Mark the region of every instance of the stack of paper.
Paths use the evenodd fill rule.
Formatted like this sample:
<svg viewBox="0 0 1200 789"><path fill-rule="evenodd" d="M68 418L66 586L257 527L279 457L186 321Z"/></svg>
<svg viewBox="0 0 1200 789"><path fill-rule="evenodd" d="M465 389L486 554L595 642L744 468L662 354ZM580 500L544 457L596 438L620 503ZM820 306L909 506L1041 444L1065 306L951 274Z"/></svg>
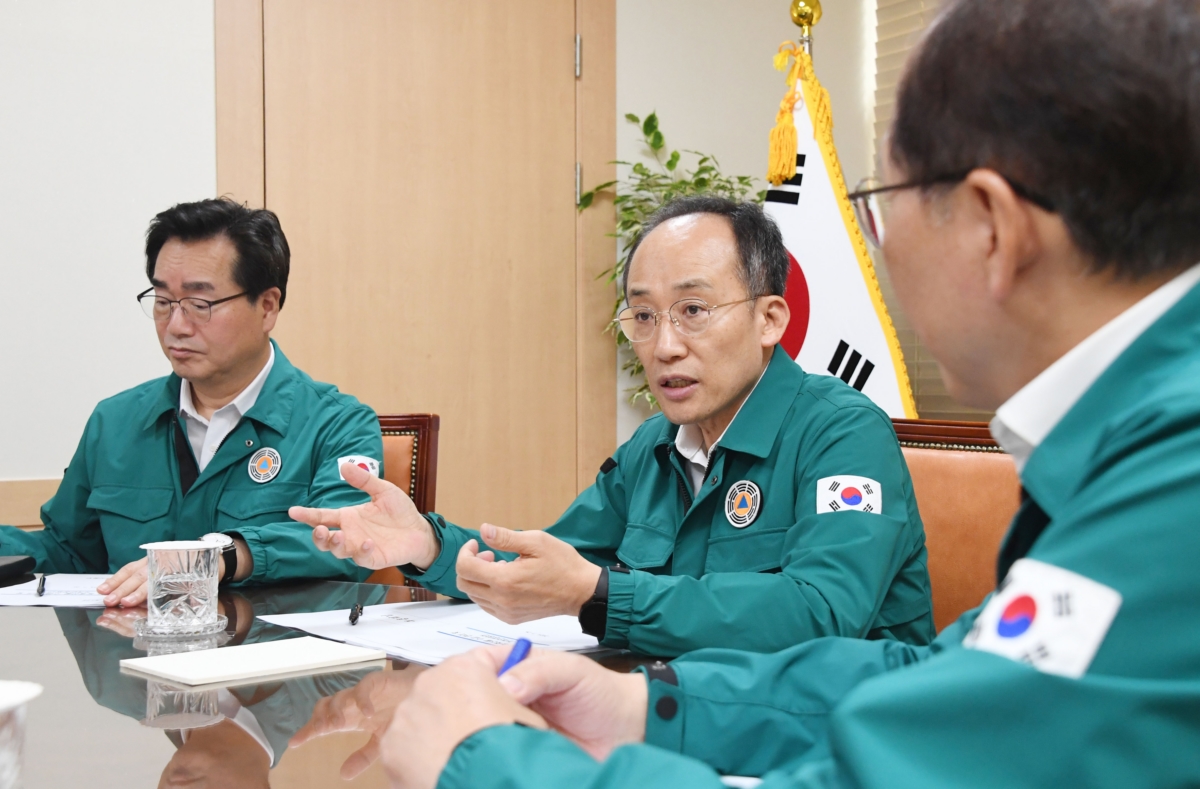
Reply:
<svg viewBox="0 0 1200 789"><path fill-rule="evenodd" d="M215 649L120 660L122 672L154 677L189 686L207 686L217 684L228 684L251 679L308 674L331 668L385 660L383 650L356 647L315 638L305 637Z"/></svg>
<svg viewBox="0 0 1200 789"><path fill-rule="evenodd" d="M103 596L96 592L97 587L111 576L100 574L54 574L45 576L46 583L44 593L40 598L36 593L38 581L34 580L21 584L0 588L0 606L43 606L89 608L105 608Z"/></svg>
<svg viewBox="0 0 1200 789"><path fill-rule="evenodd" d="M387 604L366 607L356 626L351 624L346 610L258 617L264 621L341 642L384 650L388 655L413 662L431 665L483 645L510 644L521 638L529 639L535 647L565 651L581 651L598 648L598 640L583 633L577 619L569 616L557 616L532 621L519 625L508 625L480 609L478 605L444 600L425 602Z"/></svg>

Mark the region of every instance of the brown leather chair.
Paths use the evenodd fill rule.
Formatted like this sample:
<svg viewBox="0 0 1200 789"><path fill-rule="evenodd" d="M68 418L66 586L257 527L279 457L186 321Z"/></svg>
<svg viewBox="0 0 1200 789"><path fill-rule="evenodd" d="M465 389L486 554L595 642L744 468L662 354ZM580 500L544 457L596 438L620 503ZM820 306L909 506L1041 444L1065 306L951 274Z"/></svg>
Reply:
<svg viewBox="0 0 1200 789"><path fill-rule="evenodd" d="M997 446L984 423L898 419L893 422L909 468L926 534L935 623L938 632L982 601L995 587L996 562L1000 543L1019 504L1019 482L1012 459Z"/></svg>
<svg viewBox="0 0 1200 789"><path fill-rule="evenodd" d="M384 478L407 492L420 512L425 513L433 511L435 506L439 428L441 419L435 414L403 414L399 415L382 415L378 417L382 434ZM387 568L373 572L366 582L397 585L405 584L405 578L397 568Z"/></svg>

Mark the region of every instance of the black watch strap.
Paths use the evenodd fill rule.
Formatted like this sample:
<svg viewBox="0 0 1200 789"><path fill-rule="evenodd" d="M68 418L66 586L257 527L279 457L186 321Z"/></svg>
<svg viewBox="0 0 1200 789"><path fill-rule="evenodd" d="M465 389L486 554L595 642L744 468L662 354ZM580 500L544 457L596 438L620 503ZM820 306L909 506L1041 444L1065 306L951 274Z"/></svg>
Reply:
<svg viewBox="0 0 1200 789"><path fill-rule="evenodd" d="M225 585L233 581L236 575L238 567L236 544L236 539L222 550L222 558L224 562L224 572L219 581L219 585ZM231 540L235 535L230 534Z"/></svg>
<svg viewBox="0 0 1200 789"><path fill-rule="evenodd" d="M608 601L609 591L609 572L622 572L628 574L629 569L618 564L611 567L602 568L593 596L581 607L579 618L581 628L585 634L592 635L602 642L605 637L607 628Z"/></svg>

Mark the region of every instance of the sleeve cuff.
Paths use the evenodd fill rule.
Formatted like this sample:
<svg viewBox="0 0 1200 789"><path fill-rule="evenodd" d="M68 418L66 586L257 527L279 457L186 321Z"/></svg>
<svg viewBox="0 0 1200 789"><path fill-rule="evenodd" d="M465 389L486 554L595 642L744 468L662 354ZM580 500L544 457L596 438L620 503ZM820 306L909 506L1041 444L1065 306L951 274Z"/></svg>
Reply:
<svg viewBox="0 0 1200 789"><path fill-rule="evenodd" d="M230 535L243 539L252 558L253 566L250 575L240 581L234 582L231 586L239 586L252 583L262 583L271 579L270 570L268 563L269 553L255 530L248 529L238 531Z"/></svg>
<svg viewBox="0 0 1200 789"><path fill-rule="evenodd" d="M436 789L485 789L489 787L544 786L559 783L580 785L579 778L595 771L598 764L577 746L555 732L538 730L519 725L494 726L478 731L459 744L440 775Z"/></svg>
<svg viewBox="0 0 1200 789"><path fill-rule="evenodd" d="M658 679L651 679L645 667L639 667L636 671L647 675L648 687L648 700L645 737L645 743L676 753L683 753L683 725L685 697L680 687Z"/></svg>
<svg viewBox="0 0 1200 789"><path fill-rule="evenodd" d="M459 551L468 539L463 530L448 524L443 517L432 512L423 516L431 526L435 537L441 547L436 560L424 571L411 564L398 567L406 577L418 579L425 585L437 584L448 575L453 579L453 573Z"/></svg>
<svg viewBox="0 0 1200 789"><path fill-rule="evenodd" d="M607 614L605 636L601 643L605 648L624 649L629 647L629 634L633 619L635 590L638 576L642 571L633 570L627 573L621 572L609 572Z"/></svg>

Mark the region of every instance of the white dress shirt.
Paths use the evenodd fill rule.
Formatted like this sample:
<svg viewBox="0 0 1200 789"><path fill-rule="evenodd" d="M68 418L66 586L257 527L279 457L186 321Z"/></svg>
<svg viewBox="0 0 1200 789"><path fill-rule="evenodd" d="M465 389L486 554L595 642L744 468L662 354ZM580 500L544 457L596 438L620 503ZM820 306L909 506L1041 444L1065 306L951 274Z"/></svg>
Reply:
<svg viewBox="0 0 1200 789"><path fill-rule="evenodd" d="M728 430L728 426L706 451L704 448L702 432L697 424L686 424L680 426L675 442L676 449L684 460L692 483L693 495L699 495L711 456L720 441ZM740 411L753 393L766 371L766 367L753 388L743 401L729 424L732 425Z"/></svg>
<svg viewBox="0 0 1200 789"><path fill-rule="evenodd" d="M275 756L273 748L253 713L245 707L232 695L228 689L222 688L217 691L218 709L223 718L229 720L248 734L267 753L271 765L275 764ZM192 730L181 730L180 735L182 740L186 743Z"/></svg>
<svg viewBox="0 0 1200 789"><path fill-rule="evenodd" d="M203 472L223 441L237 426L244 415L256 402L275 360L274 347L271 344L269 357L265 365L252 382L230 403L215 411L210 419L206 419L197 412L192 400L190 383L184 380L180 388L180 410L184 417L188 439L196 459L199 471Z"/></svg>
<svg viewBox="0 0 1200 789"><path fill-rule="evenodd" d="M991 432L1002 448L1012 456L1019 473L1034 450L1109 366L1143 333L1200 282L1200 263L1190 268L1149 294L1096 331L1057 360L1015 394L999 408L990 425Z"/></svg>

